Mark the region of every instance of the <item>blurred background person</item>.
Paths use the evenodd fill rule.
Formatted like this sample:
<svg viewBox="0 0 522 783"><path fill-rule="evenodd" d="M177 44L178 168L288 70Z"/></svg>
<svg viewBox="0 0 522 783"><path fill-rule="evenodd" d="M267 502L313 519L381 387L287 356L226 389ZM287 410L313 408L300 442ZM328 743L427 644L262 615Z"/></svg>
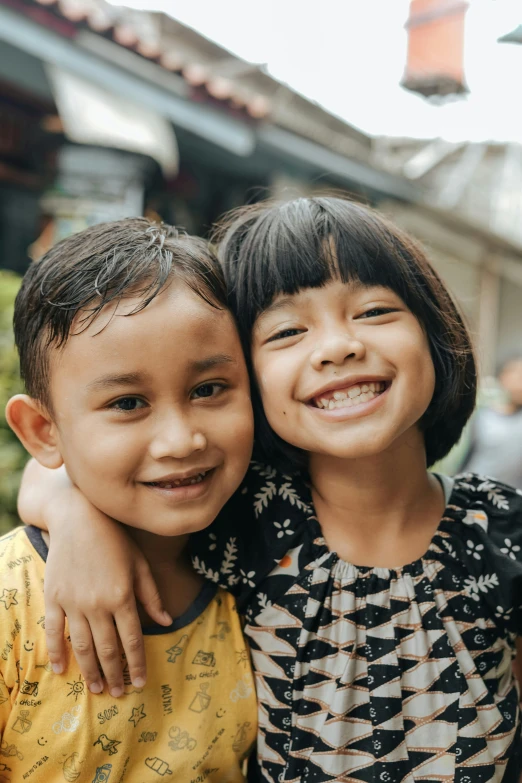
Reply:
<svg viewBox="0 0 522 783"><path fill-rule="evenodd" d="M522 490L522 355L506 361L502 366L498 377L502 398L491 404L478 409L471 424L467 454L460 469L496 478Z"/></svg>

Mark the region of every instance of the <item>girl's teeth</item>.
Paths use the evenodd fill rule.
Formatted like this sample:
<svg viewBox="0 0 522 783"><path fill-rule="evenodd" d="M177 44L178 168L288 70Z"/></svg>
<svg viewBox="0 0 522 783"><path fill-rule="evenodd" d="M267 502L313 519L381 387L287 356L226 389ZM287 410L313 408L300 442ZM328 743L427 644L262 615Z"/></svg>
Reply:
<svg viewBox="0 0 522 783"><path fill-rule="evenodd" d="M368 401L384 391L386 385L382 382L371 382L371 383L351 387L346 391L335 391L330 399L320 398L317 402L317 407L330 410L355 406Z"/></svg>

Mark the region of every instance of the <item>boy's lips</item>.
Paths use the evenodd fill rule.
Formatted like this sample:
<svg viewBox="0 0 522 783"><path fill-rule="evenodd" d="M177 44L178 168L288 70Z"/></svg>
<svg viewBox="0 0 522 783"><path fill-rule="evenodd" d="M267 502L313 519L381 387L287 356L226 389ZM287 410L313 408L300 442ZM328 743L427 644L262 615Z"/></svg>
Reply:
<svg viewBox="0 0 522 783"><path fill-rule="evenodd" d="M389 388L391 381L382 377L368 376L361 376L354 378L349 378L332 383L315 392L308 400L308 405L315 408L327 410L356 407L377 397Z"/></svg>
<svg viewBox="0 0 522 783"><path fill-rule="evenodd" d="M171 474L152 480L140 482L148 486L160 489L172 489L200 484L214 468L203 468L199 469L195 469L189 472L175 474Z"/></svg>
<svg viewBox="0 0 522 783"><path fill-rule="evenodd" d="M211 468L198 471L192 471L190 475L186 475L181 478L179 474L163 478L162 480L146 482L142 482L143 485L157 496L175 504L199 500L209 492L213 478L216 472L216 468Z"/></svg>

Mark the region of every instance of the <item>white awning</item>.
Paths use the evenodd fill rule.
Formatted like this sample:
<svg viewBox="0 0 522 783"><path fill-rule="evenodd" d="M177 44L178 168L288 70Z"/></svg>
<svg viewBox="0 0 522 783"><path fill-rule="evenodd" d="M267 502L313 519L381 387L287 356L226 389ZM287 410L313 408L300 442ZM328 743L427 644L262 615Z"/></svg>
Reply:
<svg viewBox="0 0 522 783"><path fill-rule="evenodd" d="M148 155L159 163L166 177L174 176L178 173L179 159L178 146L173 128L169 121L156 112L53 65L47 63L46 68L53 91L55 100L66 135L70 140L78 143L110 147Z"/></svg>

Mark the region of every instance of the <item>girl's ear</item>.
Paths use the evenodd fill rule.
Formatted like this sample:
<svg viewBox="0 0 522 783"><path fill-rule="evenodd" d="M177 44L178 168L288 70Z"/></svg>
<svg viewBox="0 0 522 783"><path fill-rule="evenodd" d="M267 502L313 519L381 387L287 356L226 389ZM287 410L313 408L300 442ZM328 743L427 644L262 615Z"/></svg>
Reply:
<svg viewBox="0 0 522 783"><path fill-rule="evenodd" d="M49 415L36 400L23 393L10 398L6 408L6 418L9 425L28 452L43 466L50 469L57 469L63 464L63 460L56 435L56 428Z"/></svg>

